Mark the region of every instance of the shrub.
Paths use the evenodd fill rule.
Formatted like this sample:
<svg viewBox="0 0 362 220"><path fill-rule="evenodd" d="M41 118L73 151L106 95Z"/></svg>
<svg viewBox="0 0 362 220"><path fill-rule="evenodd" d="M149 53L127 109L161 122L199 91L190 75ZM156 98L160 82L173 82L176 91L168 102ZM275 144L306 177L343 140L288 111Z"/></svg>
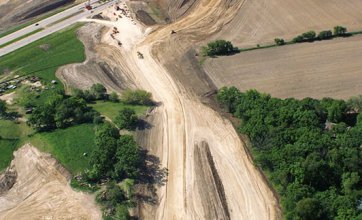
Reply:
<svg viewBox="0 0 362 220"><path fill-rule="evenodd" d="M293 40L294 43L298 43L303 42L304 39L302 35L298 35L300 36L295 37Z"/></svg>
<svg viewBox="0 0 362 220"><path fill-rule="evenodd" d="M314 40L316 36L316 32L314 31L308 31L310 32L306 32L302 34L302 37L306 40L310 40L308 41Z"/></svg>
<svg viewBox="0 0 362 220"><path fill-rule="evenodd" d="M126 103L126 104L145 105L151 105L152 103L152 99L151 101L152 94L146 91L142 90L126 90L122 95L122 101Z"/></svg>
<svg viewBox="0 0 362 220"><path fill-rule="evenodd" d="M136 124L137 124L138 118L134 110L129 108L125 108L120 111L119 110L119 115L116 117L115 122L117 126L121 129L131 129L135 128Z"/></svg>
<svg viewBox="0 0 362 220"><path fill-rule="evenodd" d="M203 56L207 56L224 55L231 54L234 50L234 48L231 42L229 41L221 40L217 40L215 41L209 42L206 47L202 47L202 52Z"/></svg>
<svg viewBox="0 0 362 220"><path fill-rule="evenodd" d="M90 89L91 94L95 97L96 100L103 100L107 99L107 91L105 87L101 84L97 83L99 84L94 84Z"/></svg>
<svg viewBox="0 0 362 220"><path fill-rule="evenodd" d="M333 34L332 31L328 30L324 31L322 31L318 34L318 38L322 40L324 39L328 39L332 38Z"/></svg>
<svg viewBox="0 0 362 220"><path fill-rule="evenodd" d="M277 38L274 40L277 45L284 45L285 43L284 39Z"/></svg>
<svg viewBox="0 0 362 220"><path fill-rule="evenodd" d="M119 100L118 94L116 92L112 92L109 96L109 100L113 102L118 102Z"/></svg>
<svg viewBox="0 0 362 220"><path fill-rule="evenodd" d="M335 26L334 29L334 35L337 36L342 36L346 34L347 32L347 28L340 26Z"/></svg>

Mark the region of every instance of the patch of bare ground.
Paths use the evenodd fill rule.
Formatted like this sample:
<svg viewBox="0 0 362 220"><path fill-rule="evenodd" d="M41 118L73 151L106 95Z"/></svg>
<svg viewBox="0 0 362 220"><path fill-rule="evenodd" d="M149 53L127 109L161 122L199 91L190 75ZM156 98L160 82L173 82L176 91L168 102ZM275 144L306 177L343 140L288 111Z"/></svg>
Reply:
<svg viewBox="0 0 362 220"><path fill-rule="evenodd" d="M261 0L257 1L251 0L246 0L232 21L225 26L221 32L213 36L213 39L221 38L222 39L231 40L236 46L243 47L255 46L260 44L273 42L275 38L280 38L291 39L300 34L310 30L318 31L331 29L335 26L340 25L347 27L350 31L362 30L362 16L362 1L358 0L347 0L343 1L337 0L320 1L310 0Z"/></svg>
<svg viewBox="0 0 362 220"><path fill-rule="evenodd" d="M94 197L78 192L72 190L68 182L69 174L51 155L39 152L36 148L28 144L26 144L14 153L14 159L10 165L12 174L16 173L16 178L15 183L11 183L14 179L14 175L7 175L4 179L0 178L2 182L3 180L10 184L0 184L2 188L0 198L0 219L18 219L16 220L27 219L101 219L101 213L99 207L95 205Z"/></svg>
<svg viewBox="0 0 362 220"><path fill-rule="evenodd" d="M362 67L362 36L355 36L347 38L340 38L332 40L311 43L307 43L243 52L232 56L209 59L205 62L204 67L208 74L218 87L227 86L235 86L243 91L250 89L256 89L260 91L272 94L274 96L282 98L292 97L299 98L309 97L318 98L329 97L347 99L362 93L361 83L362 83L361 71Z"/></svg>

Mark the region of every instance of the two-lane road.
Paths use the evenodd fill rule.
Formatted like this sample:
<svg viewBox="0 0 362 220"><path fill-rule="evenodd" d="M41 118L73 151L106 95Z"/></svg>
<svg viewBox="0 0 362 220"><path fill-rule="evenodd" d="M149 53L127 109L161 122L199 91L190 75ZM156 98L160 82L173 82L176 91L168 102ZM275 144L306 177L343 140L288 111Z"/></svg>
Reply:
<svg viewBox="0 0 362 220"><path fill-rule="evenodd" d="M11 44L7 46L0 49L0 57L4 55L42 38L53 33L65 28L77 22L83 18L87 17L93 14L97 14L106 8L114 4L117 0L112 0L106 3L102 4L99 3L99 0L91 0L92 10L86 10L84 7L84 3L75 6L71 8L45 19L38 22L38 25L33 24L11 34L7 35L0 39L0 45L2 45L13 40L35 31L38 29L43 28L43 30Z"/></svg>

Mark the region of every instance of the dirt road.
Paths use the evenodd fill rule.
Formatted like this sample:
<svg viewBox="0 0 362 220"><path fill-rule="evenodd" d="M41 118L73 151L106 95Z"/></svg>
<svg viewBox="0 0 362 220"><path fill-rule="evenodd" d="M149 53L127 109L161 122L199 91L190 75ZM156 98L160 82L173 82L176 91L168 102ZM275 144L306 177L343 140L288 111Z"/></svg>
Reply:
<svg viewBox="0 0 362 220"><path fill-rule="evenodd" d="M17 175L16 182L8 192L0 192L0 219L3 220L17 219L15 220L42 219L101 219L101 213L99 209L95 204L94 198L83 193L79 193L72 190L67 180L67 171L59 165L57 161L48 154L42 153L28 144L26 144L14 153L15 157L11 165L12 169L16 171ZM0 178L3 182L5 180Z"/></svg>
<svg viewBox="0 0 362 220"><path fill-rule="evenodd" d="M197 97L186 89L163 64L164 58L176 56L181 53L193 43L214 32L218 31L224 24L230 20L241 5L243 1L203 0L195 3L195 8L186 16L175 23L153 31L149 34L150 30L139 31L140 27L129 18L123 18L116 21L96 21L108 26L115 25L121 33L113 39L110 37L111 31L105 34L102 40L105 44L97 46L97 52L99 56L121 69L124 74L129 75L138 86L152 92L155 100L162 104L155 110L162 118L162 129L156 128L161 132L150 137L152 143L157 143L162 139L160 146L153 146L163 166L167 168L169 173L166 184L158 189L158 204L153 213L143 213L143 218L148 219L277 219L279 215L277 200L248 156L244 146L230 122L224 119L216 112L201 103ZM177 44L173 44L170 35L171 30L177 30ZM137 57L137 50L143 54L144 60ZM122 42L123 46L117 46L117 40ZM182 63L174 63L175 68ZM108 16L112 17L111 11Z"/></svg>

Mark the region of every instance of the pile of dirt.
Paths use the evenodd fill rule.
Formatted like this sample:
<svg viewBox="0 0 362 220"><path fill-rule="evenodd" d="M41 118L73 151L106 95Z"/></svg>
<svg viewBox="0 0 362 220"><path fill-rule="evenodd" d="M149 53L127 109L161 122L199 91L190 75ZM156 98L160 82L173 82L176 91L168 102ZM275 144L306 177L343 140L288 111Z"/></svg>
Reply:
<svg viewBox="0 0 362 220"><path fill-rule="evenodd" d="M39 152L36 148L28 144L26 144L14 153L14 159L11 164L11 173L8 172L6 179L8 184L3 192L0 196L0 219L93 219L101 219L101 214L100 209L96 205L93 197L86 194L73 191L68 182L69 174L51 155ZM15 183L12 182L16 179ZM15 172L17 175L15 178Z"/></svg>
<svg viewBox="0 0 362 220"><path fill-rule="evenodd" d="M21 0L10 0L12 1L4 0L0 0L0 22L1 24L0 29L0 33L5 31L10 28L30 20L35 17L48 12L65 5L68 4L74 3L75 0L30 0L25 3Z"/></svg>

